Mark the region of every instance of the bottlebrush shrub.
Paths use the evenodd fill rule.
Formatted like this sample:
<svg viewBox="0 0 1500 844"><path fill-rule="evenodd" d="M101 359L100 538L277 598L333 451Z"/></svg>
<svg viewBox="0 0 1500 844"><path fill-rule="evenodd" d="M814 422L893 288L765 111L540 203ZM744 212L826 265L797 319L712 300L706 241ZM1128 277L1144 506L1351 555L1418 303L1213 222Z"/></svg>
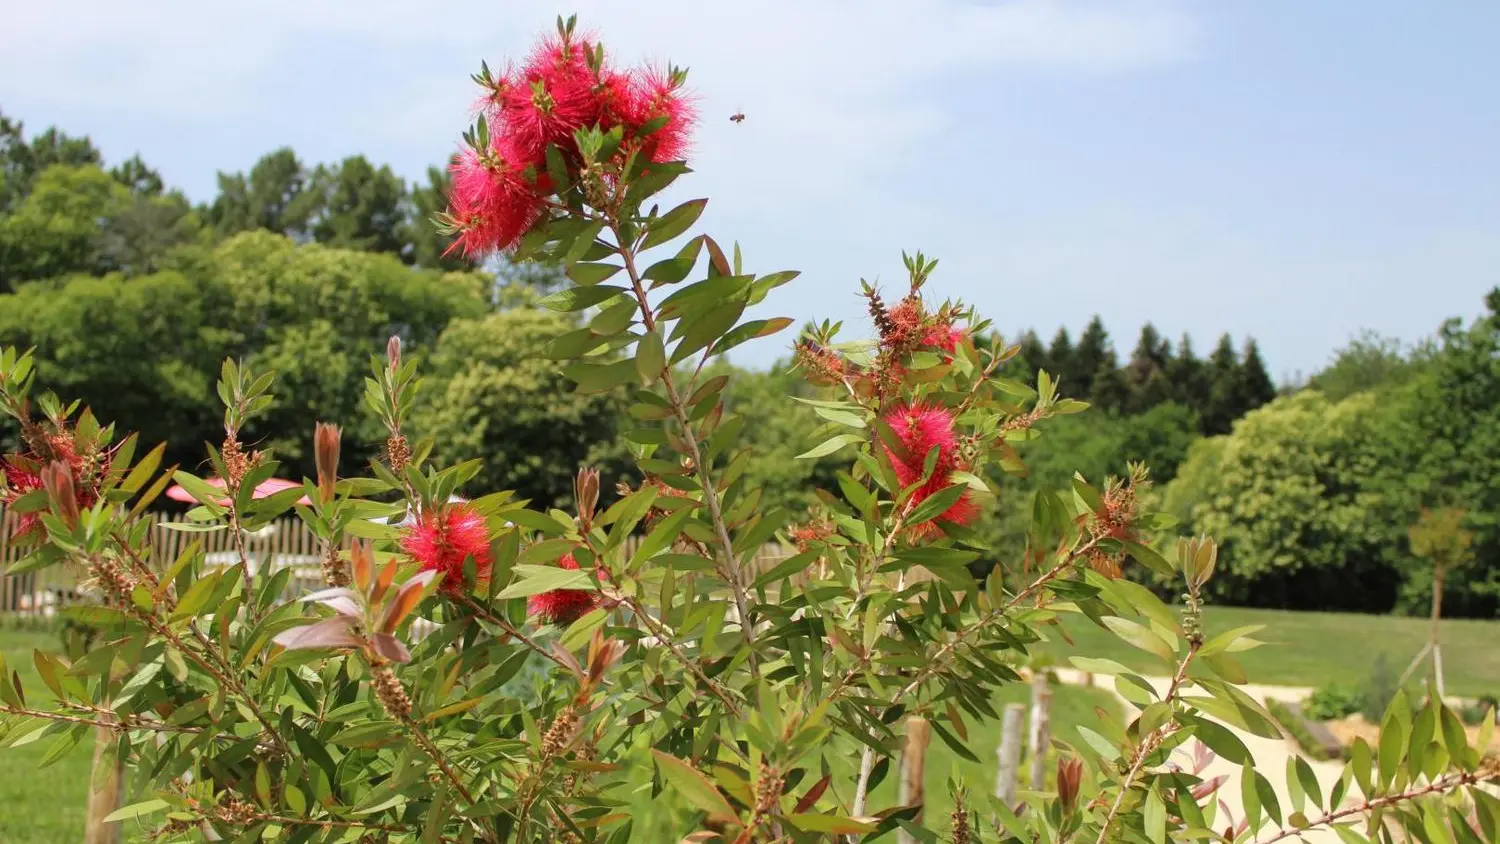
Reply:
<svg viewBox="0 0 1500 844"><path fill-rule="evenodd" d="M1291 764L1283 803L1233 730L1279 738L1273 719L1245 691L1236 653L1259 644L1245 629L1206 639L1198 594L1216 564L1212 541L1164 537L1171 520L1139 509L1144 470L1036 498L1029 553L977 583L966 565L989 553L969 525L995 497L991 470L1023 471L1020 451L1054 416L1084 410L1042 372L1031 386L997 375L1013 353L970 308L928 298L933 260L912 255L899 299L863 286L876 337L847 343L826 323L795 341L797 368L827 391L811 404L829 428L805 456L848 455L849 465L812 515L765 508L743 478L754 454L736 445L742 422L723 404L724 377L703 377L705 361L792 322L744 316L796 273L757 274L707 234L690 234L704 199L660 210L652 198L684 174L692 111L680 69L624 71L568 21L513 70L481 70L482 112L457 161L449 225L461 250L502 250L561 263L574 283L545 304L582 317L548 351L585 393L633 385L635 479L578 471L574 512L532 510L506 492L463 491L479 464L437 467L404 422L420 395L415 367L395 340L373 363L367 399L388 431L384 454L364 475L343 475L338 427L309 423L319 477L264 498L253 491L278 470L274 458L240 443L242 426L272 402L273 377L226 362L218 390L226 405L225 437L207 456L225 491L185 471L159 468L160 447L136 459L136 443L44 393L33 398L31 357L0 351L0 406L21 423L22 453L6 458L5 502L27 519L36 549L16 570L66 565L90 579L104 604L74 613L101 629L94 648L34 657L43 689L0 667L0 701L8 743L46 741L51 762L91 735L103 735L102 770L123 762L128 802L113 817L149 827L158 840L463 842L566 841L802 842L873 839L900 830L920 841L1118 842L1290 840L1309 827L1337 825L1348 842L1391 824L1435 840L1496 841L1500 804L1475 786L1497 776L1441 702L1392 705L1377 750L1358 743L1336 784ZM1077 745L1055 739L1056 785L1002 806L987 783L955 783L952 817L934 817L873 795L897 763L903 725L918 716L958 755L974 759L971 736L995 728L995 696L1064 615L1081 615L1135 648L1167 679L1155 685L1121 665L1081 652L1072 664L1105 675L1141 710L1123 723L1102 712ZM288 597L289 568L264 569L243 536L292 510L320 540L326 590ZM233 566L212 565L195 545L171 561L158 557L146 510L173 480L198 499L185 531L231 531L239 549ZM1215 755L1243 768L1243 814L1229 817L1205 768ZM1181 579L1184 603L1172 609L1119 574L1138 565ZM766 571L753 566L758 548L779 536L800 550Z"/></svg>

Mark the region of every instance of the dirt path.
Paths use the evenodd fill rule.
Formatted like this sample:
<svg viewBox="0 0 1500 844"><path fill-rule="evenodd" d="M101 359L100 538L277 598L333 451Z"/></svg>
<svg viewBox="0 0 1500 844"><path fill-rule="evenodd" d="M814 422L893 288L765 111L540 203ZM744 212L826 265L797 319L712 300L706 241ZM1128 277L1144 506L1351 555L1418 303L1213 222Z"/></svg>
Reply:
<svg viewBox="0 0 1500 844"><path fill-rule="evenodd" d="M1288 761L1295 755L1302 755L1290 740L1268 739L1225 724L1245 744L1254 760L1255 768L1274 786L1284 817L1291 812L1290 797L1285 784ZM1241 767L1217 758L1202 775L1207 778L1225 775L1229 778L1214 797L1223 804L1213 826L1221 831L1226 825L1223 807L1237 820L1244 816L1241 787ZM1237 687L1258 701L1273 699L1289 703L1300 701L1311 692L1308 688L1246 684ZM1340 762L1308 760L1325 796L1341 774L1344 765ZM1336 844L1341 840L1330 828L1301 832L1301 840L1311 844ZM1082 671L1059 667L1055 672L1061 682L1081 685L1086 678ZM1164 677L1146 677L1160 695L1165 693L1170 681ZM1096 675L1094 685L1113 690L1113 678ZM1258 840L1274 837L1276 827L1269 824L1262 829ZM1139 711L1135 705L1119 697L1129 713ZM1310 817L1317 817L1322 812L1309 806L1305 813Z"/></svg>

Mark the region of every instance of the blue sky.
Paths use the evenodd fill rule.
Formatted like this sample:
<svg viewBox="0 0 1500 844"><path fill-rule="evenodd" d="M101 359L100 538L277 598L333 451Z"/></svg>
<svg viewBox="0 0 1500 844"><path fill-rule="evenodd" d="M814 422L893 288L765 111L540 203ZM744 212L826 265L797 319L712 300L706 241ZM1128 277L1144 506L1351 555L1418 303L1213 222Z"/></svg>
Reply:
<svg viewBox="0 0 1500 844"><path fill-rule="evenodd" d="M975 303L1007 333L1032 325L1047 338L1062 324L1076 333L1094 312L1103 315L1123 356L1148 318L1170 337L1188 331L1203 354L1222 332L1255 336L1277 379L1314 370L1362 327L1414 341L1450 315L1473 315L1500 276L1500 7L1494 2L1174 2L1170 0L945 2L576 3L570 8L527 2L333 3L309 1L32 4L0 1L0 107L36 128L52 123L92 135L113 161L137 151L197 200L213 196L216 170L240 170L277 145L290 145L309 163L361 152L413 178L451 151L467 117L472 69L520 53L559 11L577 10L622 60L669 59L690 66L705 118L691 176L676 195L712 197L704 223L721 241L739 239L754 270L802 269L805 276L765 304L766 313L861 320L856 281L862 277L899 284L903 247L942 258L930 291ZM747 347L741 362L765 363L785 350L779 339Z"/></svg>

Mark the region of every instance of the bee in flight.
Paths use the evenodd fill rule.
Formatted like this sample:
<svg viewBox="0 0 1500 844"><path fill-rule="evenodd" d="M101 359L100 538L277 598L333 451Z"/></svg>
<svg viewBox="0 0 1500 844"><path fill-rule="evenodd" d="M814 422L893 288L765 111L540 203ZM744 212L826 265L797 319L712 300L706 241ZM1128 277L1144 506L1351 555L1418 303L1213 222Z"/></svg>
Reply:
<svg viewBox="0 0 1500 844"><path fill-rule="evenodd" d="M743 122L745 119L745 114L741 111L730 116L731 122L738 124Z"/></svg>

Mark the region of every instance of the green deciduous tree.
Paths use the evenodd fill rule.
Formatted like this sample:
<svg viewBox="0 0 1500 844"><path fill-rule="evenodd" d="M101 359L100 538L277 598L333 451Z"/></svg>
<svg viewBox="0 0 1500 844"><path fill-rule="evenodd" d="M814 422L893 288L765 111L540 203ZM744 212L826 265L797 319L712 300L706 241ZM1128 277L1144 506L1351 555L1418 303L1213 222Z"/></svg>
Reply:
<svg viewBox="0 0 1500 844"><path fill-rule="evenodd" d="M1394 605L1400 578L1398 569L1403 552L1405 516L1412 508L1411 492L1390 481L1394 458L1402 447L1390 417L1375 397L1364 393L1334 404L1313 390L1279 399L1244 416L1226 438L1194 449L1167 493L1168 506L1183 514L1196 529L1221 537L1221 575L1216 582L1223 598L1246 605L1385 611Z"/></svg>
<svg viewBox="0 0 1500 844"><path fill-rule="evenodd" d="M79 167L99 164L102 160L99 152L88 137L73 137L53 127L27 140L23 123L0 113L0 214L10 214L31 192L35 182L46 169L58 164Z"/></svg>
<svg viewBox="0 0 1500 844"><path fill-rule="evenodd" d="M1399 340L1382 336L1372 331L1364 331L1335 354L1333 361L1310 380L1308 386L1318 390L1335 401L1361 391L1396 386L1412 377L1421 369L1420 361L1404 353Z"/></svg>
<svg viewBox="0 0 1500 844"><path fill-rule="evenodd" d="M132 200L128 189L96 165L56 164L41 172L30 189L9 213L0 218L0 291L13 290L22 282L80 272L92 272L100 269L99 236L104 224L132 207Z"/></svg>
<svg viewBox="0 0 1500 844"><path fill-rule="evenodd" d="M624 420L625 392L617 389L595 394L577 394L557 363L545 357L547 343L576 325L563 315L525 308L454 321L443 333L432 356L422 402L412 418L412 431L435 438L438 454L446 463L481 458L486 465L480 476L488 488L512 489L538 507L567 506L573 501L573 475L580 464L600 467L608 478L621 480L626 453L618 438Z"/></svg>
<svg viewBox="0 0 1500 844"><path fill-rule="evenodd" d="M265 445L275 447L294 471L311 472L312 464L300 421L304 416L340 417L351 430L351 447L378 439L379 424L362 409L363 379L367 372L368 348L394 333L403 337L419 357L454 317L475 317L486 311L486 280L478 275L411 270L394 257L297 244L267 232L249 232L230 239L210 252L165 271L130 279L119 274L25 285L16 294L0 297L0 342L37 347L37 368L43 378L105 415L170 446L170 457L192 466L201 460L201 444L221 430L221 415L212 386L225 356L277 372L283 386L275 403L250 431Z"/></svg>
<svg viewBox="0 0 1500 844"><path fill-rule="evenodd" d="M308 226L316 209L316 196L304 197L309 175L301 161L290 148L281 148L262 157L253 166L248 174L221 172L218 177L219 193L209 208L208 217L221 236L256 229L261 229L297 238L309 237Z"/></svg>
<svg viewBox="0 0 1500 844"><path fill-rule="evenodd" d="M334 165L321 165L314 170L302 199L313 208L309 222L311 234L319 243L344 248L401 255L409 251L404 238L407 223L406 186L386 164L376 169L363 155L354 155Z"/></svg>

